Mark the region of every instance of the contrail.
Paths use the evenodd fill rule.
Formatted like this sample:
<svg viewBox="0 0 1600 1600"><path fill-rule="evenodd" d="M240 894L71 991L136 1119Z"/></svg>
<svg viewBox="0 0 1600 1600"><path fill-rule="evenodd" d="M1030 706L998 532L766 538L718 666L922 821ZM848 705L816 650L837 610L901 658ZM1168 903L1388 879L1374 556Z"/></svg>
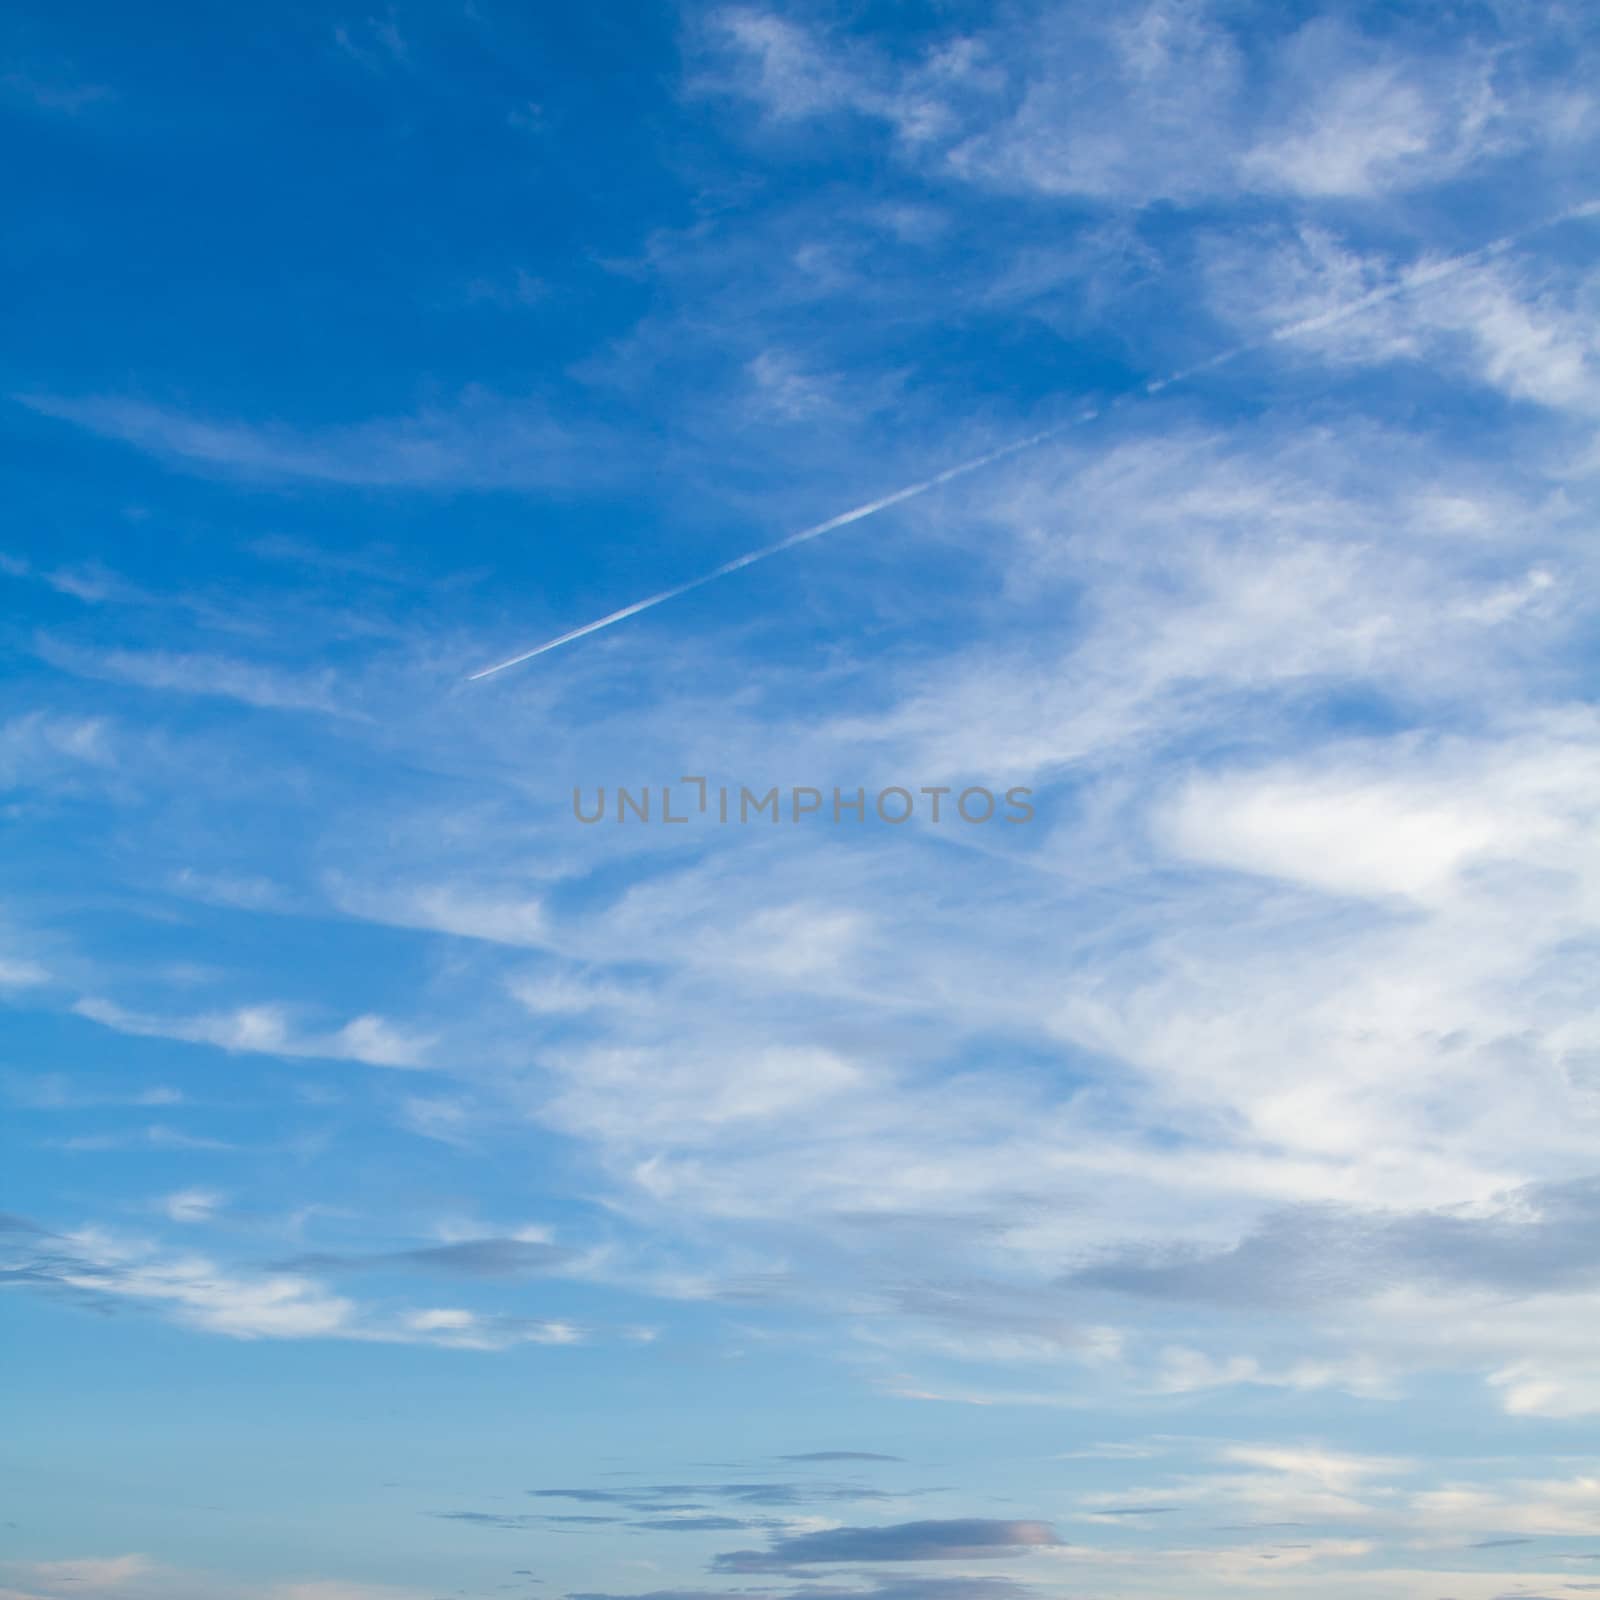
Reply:
<svg viewBox="0 0 1600 1600"><path fill-rule="evenodd" d="M1413 290L1426 288L1494 257L1529 235L1568 220L1600 214L1600 200L1590 200L1502 236L1482 246L1440 262L1412 266L1389 283L1330 310L1284 324L1251 341L1234 346L1202 362L1146 383L1141 389L1114 398L1103 408L1088 408L1055 425L962 462L931 476L738 556L701 575L640 600L472 674L467 681L484 679L651 609L789 549L911 499L1003 459L1035 447L1130 400L1151 395L1275 343L1325 329Z"/></svg>
<svg viewBox="0 0 1600 1600"><path fill-rule="evenodd" d="M1089 410L1059 424L959 464L915 484L900 489L732 559L710 571L627 606L469 676L468 682L485 678L678 597L722 577L840 527L863 519L895 504L923 494L947 482L1039 444L1046 439L1092 418L1097 412Z"/></svg>

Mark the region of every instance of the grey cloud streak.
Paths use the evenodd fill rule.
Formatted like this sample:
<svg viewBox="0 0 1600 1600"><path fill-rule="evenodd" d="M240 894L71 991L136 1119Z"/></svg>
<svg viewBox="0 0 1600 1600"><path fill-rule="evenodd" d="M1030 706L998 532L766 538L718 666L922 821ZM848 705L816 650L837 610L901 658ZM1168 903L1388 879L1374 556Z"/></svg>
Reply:
<svg viewBox="0 0 1600 1600"><path fill-rule="evenodd" d="M398 1251L367 1254L310 1253L272 1263L271 1270L297 1272L340 1272L402 1270L435 1271L449 1275L471 1277L502 1277L553 1269L574 1258L574 1251L540 1242L500 1237L486 1237Z"/></svg>
<svg viewBox="0 0 1600 1600"><path fill-rule="evenodd" d="M1420 1280L1520 1293L1568 1292L1600 1283L1600 1176L1566 1183L1529 1185L1501 1197L1498 1209L1486 1215L1458 1210L1370 1214L1330 1207L1294 1208L1271 1214L1235 1245L1221 1250L1182 1248L1126 1252L1069 1274L1061 1281L1066 1288L1106 1290L1128 1295L1229 1305L1293 1306L1366 1296L1392 1284Z"/></svg>
<svg viewBox="0 0 1600 1600"><path fill-rule="evenodd" d="M781 1572L797 1566L860 1562L898 1562L1003 1558L1031 1549L1059 1547L1064 1543L1049 1524L1037 1521L1008 1521L972 1518L920 1521L876 1527L842 1527L776 1540L765 1552L739 1551L717 1556L712 1570L729 1573Z"/></svg>

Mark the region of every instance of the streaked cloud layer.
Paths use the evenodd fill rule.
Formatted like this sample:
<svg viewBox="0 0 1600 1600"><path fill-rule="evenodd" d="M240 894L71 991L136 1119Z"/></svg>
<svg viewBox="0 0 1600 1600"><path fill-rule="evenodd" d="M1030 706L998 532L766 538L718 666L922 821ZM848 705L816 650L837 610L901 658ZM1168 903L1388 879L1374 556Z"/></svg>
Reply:
<svg viewBox="0 0 1600 1600"><path fill-rule="evenodd" d="M25 315L7 353L6 673L0 747L9 851L0 911L5 1197L0 1272L25 1383L9 1429L0 1600L418 1600L522 1593L592 1600L1001 1600L1571 1596L1599 1583L1600 1035L1593 1002L1600 872L1596 671L1596 21L1579 7L1231 8L1161 0L1122 7L667 7L559 19L492 6L198 19L32 16L5 40L0 111L33 150L6 270ZM573 791L1029 789L1026 827L857 819L579 823Z"/></svg>

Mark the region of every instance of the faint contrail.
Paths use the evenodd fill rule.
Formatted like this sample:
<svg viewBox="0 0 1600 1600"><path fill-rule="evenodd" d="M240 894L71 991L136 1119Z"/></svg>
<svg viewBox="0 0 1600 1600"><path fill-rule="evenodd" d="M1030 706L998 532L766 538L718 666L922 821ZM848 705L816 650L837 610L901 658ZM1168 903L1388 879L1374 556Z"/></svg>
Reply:
<svg viewBox="0 0 1600 1600"><path fill-rule="evenodd" d="M701 575L640 600L470 675L468 681L483 679L648 610L793 547L928 492L944 484L1040 444L1134 398L1151 395L1269 345L1326 328L1417 288L1426 288L1498 254L1529 235L1570 219L1600 214L1600 200L1590 200L1511 232L1475 249L1437 263L1410 267L1392 282L1330 310L1284 324L1251 341L1233 347L1195 365L1146 383L1141 389L1114 398L1103 408L1087 408L1062 422L945 469L939 473L738 556Z"/></svg>
<svg viewBox="0 0 1600 1600"><path fill-rule="evenodd" d="M1091 409L1059 424L959 464L915 484L900 489L732 559L706 573L627 606L469 676L469 682L484 678L661 604L782 551L872 515L892 505L920 495L940 485L1033 446L1098 414Z"/></svg>

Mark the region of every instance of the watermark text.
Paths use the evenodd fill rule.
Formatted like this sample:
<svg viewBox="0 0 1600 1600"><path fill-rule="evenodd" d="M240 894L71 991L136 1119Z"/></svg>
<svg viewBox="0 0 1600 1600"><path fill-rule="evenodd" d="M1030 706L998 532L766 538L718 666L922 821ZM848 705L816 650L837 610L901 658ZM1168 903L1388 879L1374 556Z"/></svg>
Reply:
<svg viewBox="0 0 1600 1600"><path fill-rule="evenodd" d="M592 792L575 785L572 797L572 815L581 824L617 823L681 825L703 820L718 825L843 824L875 822L897 827L916 819L935 824L1029 823L1033 818L1032 789L1015 785L998 794L986 786L890 785L876 790L800 784L785 786L712 785L704 776L684 776L674 785L597 786Z"/></svg>

